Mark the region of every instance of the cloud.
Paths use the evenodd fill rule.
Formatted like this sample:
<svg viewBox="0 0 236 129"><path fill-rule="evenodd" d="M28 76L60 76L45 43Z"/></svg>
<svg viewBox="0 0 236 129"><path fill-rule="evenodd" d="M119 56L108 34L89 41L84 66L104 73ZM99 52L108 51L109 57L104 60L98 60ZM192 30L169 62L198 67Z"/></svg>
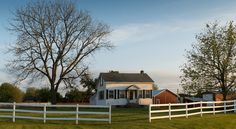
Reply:
<svg viewBox="0 0 236 129"><path fill-rule="evenodd" d="M196 24L198 23L195 21L193 22L189 21L185 21L179 20L177 21L165 23L154 22L152 23L134 23L125 25L117 26L112 33L110 39L115 45L121 45L129 43L129 44L134 43L146 43L149 41L159 41L157 40L163 37L168 37L168 35L183 32L187 32L195 30L199 28L200 24Z"/></svg>
<svg viewBox="0 0 236 129"><path fill-rule="evenodd" d="M139 23L135 24L132 24L124 25L116 27L112 33L111 37L111 41L115 43L117 45L125 43L130 43L145 42L145 41L154 39L163 34L163 30L168 30L168 28L160 26L159 23Z"/></svg>
<svg viewBox="0 0 236 129"><path fill-rule="evenodd" d="M178 34L182 32L190 32L195 34L201 31L205 26L205 24L210 23L214 23L212 22L218 21L224 25L227 22L232 20L236 20L236 16L234 12L236 11L235 8L214 8L203 14L199 17L195 17L183 18L179 17L171 19L171 21L158 21L143 23L138 23L140 22L126 24L114 27L114 31L112 33L110 38L112 42L116 45L122 45L128 43L135 43L142 42L146 43L147 41L156 40L161 37L166 36L171 33L175 33Z"/></svg>

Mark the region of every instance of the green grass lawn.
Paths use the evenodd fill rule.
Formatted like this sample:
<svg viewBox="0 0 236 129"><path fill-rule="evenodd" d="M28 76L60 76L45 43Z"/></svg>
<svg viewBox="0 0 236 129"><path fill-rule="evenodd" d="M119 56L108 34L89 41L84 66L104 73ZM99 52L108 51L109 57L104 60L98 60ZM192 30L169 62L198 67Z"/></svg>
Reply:
<svg viewBox="0 0 236 129"><path fill-rule="evenodd" d="M172 120L165 119L153 120L150 124L148 121L148 108L112 108L112 124L108 124L108 122L81 122L77 126L74 121L49 121L45 124L43 124L43 121L35 120L28 120L16 119L16 123L12 123L10 119L0 119L0 129L236 129L236 114L231 113L227 114L215 114L217 115L207 114L209 115L204 114L202 118L200 115L194 116L190 116L188 119L183 117L181 118L172 118Z"/></svg>

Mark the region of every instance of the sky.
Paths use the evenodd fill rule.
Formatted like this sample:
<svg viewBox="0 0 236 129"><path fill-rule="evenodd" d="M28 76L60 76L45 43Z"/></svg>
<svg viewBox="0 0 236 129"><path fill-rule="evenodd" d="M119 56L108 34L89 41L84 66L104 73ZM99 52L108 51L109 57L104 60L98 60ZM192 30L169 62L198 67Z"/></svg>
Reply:
<svg viewBox="0 0 236 129"><path fill-rule="evenodd" d="M122 72L140 72L140 70L144 70L155 82L159 87L161 89L167 88L175 92L179 89L181 90L179 77L181 74L180 68L186 61L185 55L187 50L191 50L191 44L196 43L195 36L204 30L205 24L210 23L218 22L221 24L225 24L231 20L236 21L236 1L234 0L181 0L100 0L75 0L78 9L87 10L92 17L97 20L108 24L112 29L112 33L108 38L116 47L110 51L100 51L90 58L89 63L90 69L96 78L100 72L107 72L111 70L114 70ZM24 5L31 0L1 0L0 9L0 51L1 55L0 62L0 83L8 81L13 77L5 72L5 67L7 60L13 58L8 54L6 54L7 48L9 44L14 43L16 35L8 30L9 22L13 16L12 12L17 8L24 6Z"/></svg>

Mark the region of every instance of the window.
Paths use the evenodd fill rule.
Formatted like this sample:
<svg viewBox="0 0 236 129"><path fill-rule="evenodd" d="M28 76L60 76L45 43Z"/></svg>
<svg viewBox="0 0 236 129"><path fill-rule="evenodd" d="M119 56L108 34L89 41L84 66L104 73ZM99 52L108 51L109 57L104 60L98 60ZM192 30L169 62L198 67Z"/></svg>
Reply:
<svg viewBox="0 0 236 129"><path fill-rule="evenodd" d="M125 98L126 92L125 90L119 90L119 98Z"/></svg>
<svg viewBox="0 0 236 129"><path fill-rule="evenodd" d="M99 94L99 99L102 100L104 99L104 91L100 91Z"/></svg>
<svg viewBox="0 0 236 129"><path fill-rule="evenodd" d="M139 98L143 98L143 91L141 90L138 91L139 97Z"/></svg>
<svg viewBox="0 0 236 129"><path fill-rule="evenodd" d="M114 97L114 91L113 90L109 90L109 99L113 99Z"/></svg>
<svg viewBox="0 0 236 129"><path fill-rule="evenodd" d="M152 98L152 90L146 90L145 92L146 94L145 93L146 98Z"/></svg>

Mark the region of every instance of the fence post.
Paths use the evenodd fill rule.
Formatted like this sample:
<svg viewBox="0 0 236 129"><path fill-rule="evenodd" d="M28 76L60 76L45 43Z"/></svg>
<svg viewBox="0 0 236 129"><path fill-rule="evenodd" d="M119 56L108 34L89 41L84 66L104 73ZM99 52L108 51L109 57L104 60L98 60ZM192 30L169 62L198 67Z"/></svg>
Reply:
<svg viewBox="0 0 236 129"><path fill-rule="evenodd" d="M226 115L226 101L224 101L224 112Z"/></svg>
<svg viewBox="0 0 236 129"><path fill-rule="evenodd" d="M78 117L79 113L79 104L77 104L76 107L76 124L78 124L78 120L79 116Z"/></svg>
<svg viewBox="0 0 236 129"><path fill-rule="evenodd" d="M186 118L188 118L188 105L189 104L185 103L186 111Z"/></svg>
<svg viewBox="0 0 236 129"><path fill-rule="evenodd" d="M14 123L15 121L15 114L16 110L15 112L16 108L16 103L14 101L13 106L13 118L12 119Z"/></svg>
<svg viewBox="0 0 236 129"><path fill-rule="evenodd" d="M200 101L200 110L201 118L203 114L203 109L202 111L203 106L202 105L202 101Z"/></svg>
<svg viewBox="0 0 236 129"><path fill-rule="evenodd" d="M44 117L43 118L45 124L46 122L46 104L44 104Z"/></svg>
<svg viewBox="0 0 236 129"><path fill-rule="evenodd" d="M236 100L234 100L234 113L236 113Z"/></svg>
<svg viewBox="0 0 236 129"><path fill-rule="evenodd" d="M109 124L111 124L111 105L109 105Z"/></svg>
<svg viewBox="0 0 236 129"><path fill-rule="evenodd" d="M215 116L216 112L216 106L215 108L216 104L215 102L217 101L214 101L213 104L213 113Z"/></svg>
<svg viewBox="0 0 236 129"><path fill-rule="evenodd" d="M151 124L151 104L149 104L149 121Z"/></svg>
<svg viewBox="0 0 236 129"><path fill-rule="evenodd" d="M169 102L169 120L171 120L171 104Z"/></svg>

